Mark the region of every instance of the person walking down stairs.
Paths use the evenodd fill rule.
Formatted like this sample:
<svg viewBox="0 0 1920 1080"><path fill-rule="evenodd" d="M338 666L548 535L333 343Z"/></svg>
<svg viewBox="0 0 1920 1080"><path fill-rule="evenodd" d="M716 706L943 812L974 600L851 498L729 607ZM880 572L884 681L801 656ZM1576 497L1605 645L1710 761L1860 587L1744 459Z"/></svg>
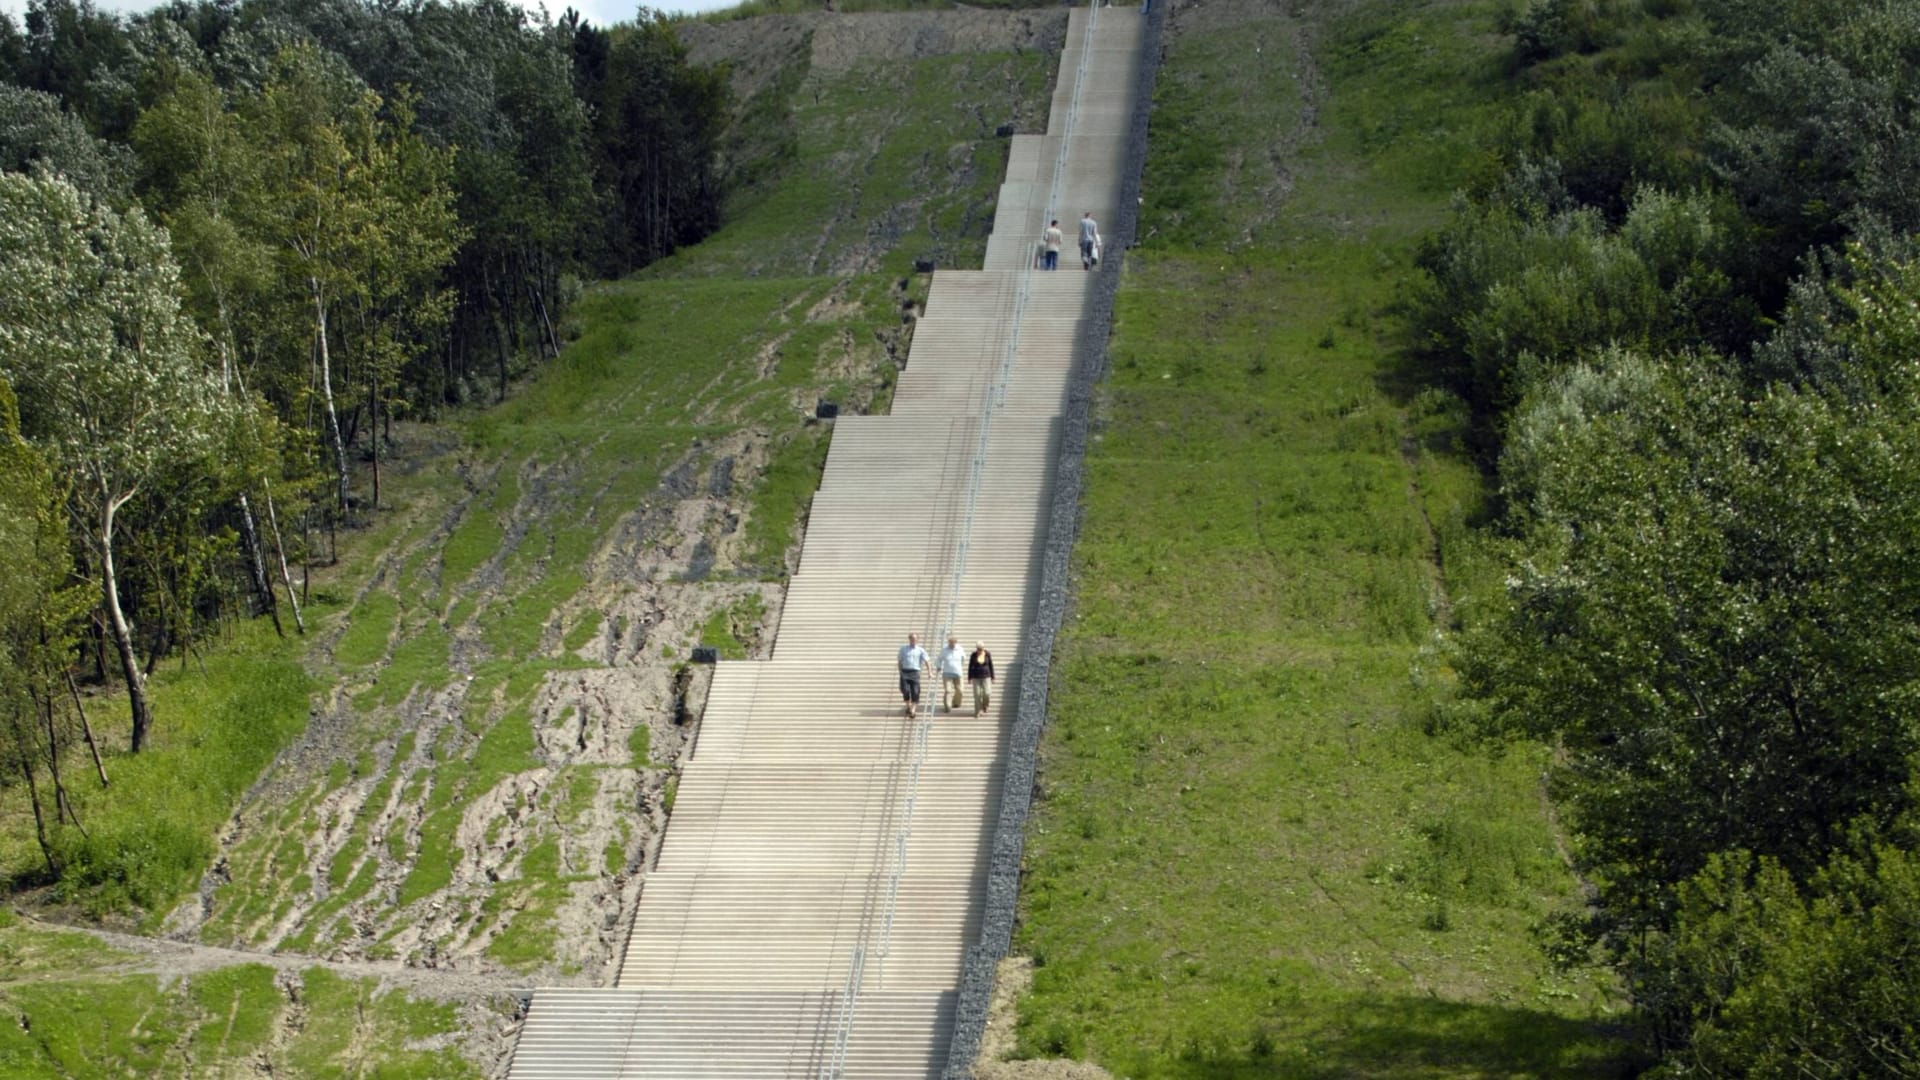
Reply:
<svg viewBox="0 0 1920 1080"><path fill-rule="evenodd" d="M994 675L992 655L982 642L977 642L968 659L968 677L973 695L975 718L981 717L989 706Z"/></svg>
<svg viewBox="0 0 1920 1080"><path fill-rule="evenodd" d="M942 685L942 696L949 716L957 712L963 703L962 682L966 666L967 652L959 645L957 636L950 635L940 658Z"/></svg>
<svg viewBox="0 0 1920 1080"><path fill-rule="evenodd" d="M917 634L910 632L907 637L907 644L901 647L898 654L899 686L908 719L917 718L917 709L920 699L920 677L922 671L932 666L931 656L918 644Z"/></svg>
<svg viewBox="0 0 1920 1080"><path fill-rule="evenodd" d="M1079 246L1084 270L1092 270L1099 260L1100 238L1098 225L1091 210L1088 210L1079 223Z"/></svg>

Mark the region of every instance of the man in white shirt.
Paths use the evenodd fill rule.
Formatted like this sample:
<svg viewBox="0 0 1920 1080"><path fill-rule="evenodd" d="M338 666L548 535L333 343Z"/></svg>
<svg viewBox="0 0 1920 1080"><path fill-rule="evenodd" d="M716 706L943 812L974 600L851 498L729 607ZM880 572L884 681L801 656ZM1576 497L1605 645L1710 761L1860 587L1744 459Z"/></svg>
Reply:
<svg viewBox="0 0 1920 1080"><path fill-rule="evenodd" d="M909 719L916 719L920 693L920 675L923 670L932 666L931 656L918 644L917 634L908 633L907 644L901 647L898 654L899 680L900 692L906 707L906 714Z"/></svg>
<svg viewBox="0 0 1920 1080"><path fill-rule="evenodd" d="M958 643L957 636L950 636L940 658L940 665L943 687L943 696L948 714L952 714L960 708L963 702L962 685L966 669L967 655Z"/></svg>

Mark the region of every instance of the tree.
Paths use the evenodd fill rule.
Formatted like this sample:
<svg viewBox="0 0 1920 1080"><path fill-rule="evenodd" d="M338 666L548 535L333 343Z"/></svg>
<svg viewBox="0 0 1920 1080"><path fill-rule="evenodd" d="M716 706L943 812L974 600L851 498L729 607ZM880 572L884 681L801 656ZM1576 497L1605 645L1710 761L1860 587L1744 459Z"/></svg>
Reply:
<svg viewBox="0 0 1920 1080"><path fill-rule="evenodd" d="M1675 1008L1666 942L1675 929L1684 884L1730 850L1769 858L1800 882L1816 872L1852 829L1884 830L1912 810L1913 770L1920 761L1920 700L1909 687L1920 658L1920 550L1920 396L1910 360L1885 365L1872 395L1774 387L1752 398L1730 365L1680 357L1657 363L1613 351L1538 386L1517 415L1502 472L1524 558L1511 575L1506 609L1462 639L1461 682L1486 728L1539 736L1559 749L1551 784L1577 835L1576 856L1597 892L1581 936L1608 946L1641 1006L1660 1016ZM1883 348L1890 358L1920 341L1910 302L1883 305L1855 296L1861 317L1845 330L1861 357ZM1668 1047L1685 1041L1669 1027L1660 1031Z"/></svg>
<svg viewBox="0 0 1920 1080"><path fill-rule="evenodd" d="M1535 381L1573 363L1593 350L1615 343L1660 353L1671 349L1743 346L1758 318L1751 304L1736 292L1729 271L1742 238L1732 208L1708 195L1676 196L1648 186L1638 191L1618 228L1592 208L1549 210L1564 194L1533 197L1532 185L1512 185L1506 193L1515 202L1463 207L1452 223L1426 244L1419 261L1425 275L1415 308L1416 329L1427 357L1455 381L1474 410L1485 445L1494 446L1507 417Z"/></svg>
<svg viewBox="0 0 1920 1080"><path fill-rule="evenodd" d="M451 152L431 148L409 129L411 114L405 97L383 114L383 101L330 58L309 46L285 50L266 89L241 104L240 114L251 145L264 148L258 186L248 193L244 215L251 234L269 242L277 253L284 296L295 297L307 310L339 510L350 506L349 441L336 388L354 381L349 365L359 364L377 403L380 385L388 385L426 334L445 321L445 303L436 283L462 238L452 207L448 180ZM337 317L342 311L358 315L359 347L334 357L348 330Z"/></svg>
<svg viewBox="0 0 1920 1080"><path fill-rule="evenodd" d="M1911 830L1895 830L1893 837L1864 829L1803 885L1777 861L1738 851L1716 856L1681 888L1675 933L1659 947L1666 1010L1655 1018L1674 1032L1678 1046L1653 1075L1665 1080L1702 1076L1738 1076L1762 1080L1849 1080L1856 1077L1920 1077L1920 892L1920 857L1913 849Z"/></svg>
<svg viewBox="0 0 1920 1080"><path fill-rule="evenodd" d="M123 215L90 199L65 181L0 174L0 373L13 383L21 398L23 431L59 469L65 479L71 520L90 552L108 625L131 697L133 751L143 748L153 721L130 622L121 603L116 547L122 511L164 474L213 451L226 413L216 379L200 365L202 338L179 302L179 276L165 234L136 209Z"/></svg>
<svg viewBox="0 0 1920 1080"><path fill-rule="evenodd" d="M247 100L243 114L249 141L264 150L260 185L248 193L247 215L253 232L269 241L277 251L288 295L307 307L311 347L324 409L326 442L332 453L336 504L342 512L348 506L350 485L344 430L340 420L332 346L337 331L331 320L340 297L360 288L356 252L372 225L372 180L365 159L355 154L371 142L378 100L347 71L309 45L283 51L272 80L259 96Z"/></svg>
<svg viewBox="0 0 1920 1080"><path fill-rule="evenodd" d="M98 10L89 0L29 0L25 14L25 32L18 69L19 85L55 95L97 135L122 137L133 118L133 88L125 77L134 54L126 30L119 16Z"/></svg>
<svg viewBox="0 0 1920 1080"><path fill-rule="evenodd" d="M129 198L134 159L126 147L94 138L80 121L62 109L59 100L51 94L0 84L0 170L23 172L38 170L65 177L83 190L114 205L124 205Z"/></svg>
<svg viewBox="0 0 1920 1080"><path fill-rule="evenodd" d="M1713 167L1761 227L1757 254L1781 282L1810 247L1836 246L1877 220L1904 235L1920 230L1920 72L1912 59L1920 47L1920 10L1907 3L1857 5L1838 0L1765 0L1762 11L1744 0L1707 0L1700 6L1707 23L1737 63L1714 96L1717 121L1708 149Z"/></svg>
<svg viewBox="0 0 1920 1080"><path fill-rule="evenodd" d="M718 139L730 106L724 73L716 69L695 70L685 63L686 50L664 17L643 11L638 22L611 30L602 80L584 86L583 95L594 110L597 178L611 217L603 268L612 274L645 265L703 237L718 225L721 192L714 170ZM598 50L589 31L576 47L590 62Z"/></svg>
<svg viewBox="0 0 1920 1080"><path fill-rule="evenodd" d="M370 169L372 220L360 250L361 286L353 296L361 328L359 366L366 391L369 437L373 464L371 505L379 505L381 410L407 407L400 383L404 372L445 328L452 308L452 292L441 285L443 274L466 235L457 218L450 181L453 151L431 147L411 132L413 115L408 94L388 102L388 114L364 153Z"/></svg>
<svg viewBox="0 0 1920 1080"><path fill-rule="evenodd" d="M0 11L0 82L19 83L21 76L25 54L25 42L10 12Z"/></svg>
<svg viewBox="0 0 1920 1080"><path fill-rule="evenodd" d="M71 562L63 509L52 471L39 453L20 438L16 403L8 382L0 377L0 769L16 770L29 795L37 840L50 875L60 873L58 832L64 820L78 821L60 775L61 729L58 718L65 714L67 674L78 618L86 607L81 588L70 583ZM40 792L40 771L44 767L54 788L50 815ZM94 747L91 731L83 728L89 747ZM96 748L95 762L105 783Z"/></svg>
<svg viewBox="0 0 1920 1080"><path fill-rule="evenodd" d="M168 227L175 256L183 268L189 306L215 343L223 391L242 403L250 426L235 430L237 454L226 457L248 473L237 494L243 545L251 579L265 609L280 627L277 602L260 527L253 509L252 492L263 493L268 521L296 627L305 629L285 566L284 547L272 510L273 484L279 464L271 414L253 406L247 394L246 357L262 358L283 348L271 310L275 285L273 249L247 229L239 215L261 182L262 159L224 93L206 73L186 69L141 115L132 133L146 171L144 187L149 206L157 209Z"/></svg>

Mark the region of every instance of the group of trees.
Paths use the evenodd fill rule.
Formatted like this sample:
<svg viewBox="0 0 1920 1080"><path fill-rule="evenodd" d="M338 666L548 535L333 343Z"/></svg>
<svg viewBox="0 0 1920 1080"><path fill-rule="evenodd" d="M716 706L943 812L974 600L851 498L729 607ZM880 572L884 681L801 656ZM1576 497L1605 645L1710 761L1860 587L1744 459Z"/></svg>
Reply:
<svg viewBox="0 0 1920 1080"><path fill-rule="evenodd" d="M301 567L329 553L333 530L380 505L381 459L396 417L425 418L479 394L503 395L514 371L558 353L566 304L582 277L626 273L706 234L719 220L713 152L729 107L723 72L691 70L669 23L642 10L636 22L603 30L570 13L555 24L502 0L183 0L133 19L101 13L84 0L32 0L22 27L0 14L0 500L6 504L0 547L0 765L31 793L49 874L60 874L59 828L80 823L64 792L63 751L83 738L109 780L85 714L85 681L119 681L131 702L130 750L138 753L154 730L144 679L164 655L191 647L217 620L265 615L281 630L303 630Z"/></svg>
<svg viewBox="0 0 1920 1080"><path fill-rule="evenodd" d="M1591 904L1558 925L1557 948L1576 962L1598 950L1622 971L1664 1076L1920 1076L1920 581L1920 173L1920 2L1825 0L1534 0L1511 15L1518 102L1498 149L1502 167L1481 178L1423 253L1418 348L1470 405L1476 444L1498 479L1511 566L1504 600L1464 627L1454 651L1464 693L1446 715L1474 731L1545 739L1556 750L1552 786L1572 829Z"/></svg>

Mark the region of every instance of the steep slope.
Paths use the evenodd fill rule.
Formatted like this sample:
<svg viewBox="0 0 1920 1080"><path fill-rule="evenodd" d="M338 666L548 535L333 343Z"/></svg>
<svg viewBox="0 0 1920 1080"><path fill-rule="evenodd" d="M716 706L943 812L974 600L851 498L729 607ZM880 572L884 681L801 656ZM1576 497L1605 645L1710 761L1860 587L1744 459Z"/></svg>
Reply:
<svg viewBox="0 0 1920 1080"><path fill-rule="evenodd" d="M632 280L590 287L576 308L564 355L503 405L439 427L398 427L381 512L367 533L343 537L340 565L314 573L308 670L321 689L308 726L236 807L203 880L164 919L169 938L263 954L266 966L236 974L181 967L162 944L131 960L79 945L27 984L0 982L0 1000L33 1022L0 1036L0 1063L81 1073L126 1067L157 1076L263 1069L413 1067L420 1076L494 1072L511 1036L509 989L532 980L601 980L676 793L678 758L697 724L707 667L687 663L696 644L735 658L763 654L826 442L811 412L824 398L855 414L884 406L925 296L925 280L894 272L936 252L982 244L1006 150L1000 125L1042 112L1051 64L1013 29L925 58L876 51L795 83L832 105L785 114L804 150L759 164L762 195L741 200L724 235ZM424 1011L407 1033L372 1029L290 1050L292 1032L350 1018L383 986L461 1001L467 1013ZM269 1033L229 1051L214 1034L222 1015L200 989L222 978L281 987L249 1020ZM69 992L125 998L97 1035L54 1005ZM775 260L746 257L817 210L837 231L808 230ZM347 994L321 976L273 973L304 956L366 978ZM6 930L10 950L38 949L45 932L27 923ZM811 185L805 216L780 201L778 191ZM857 190L820 181L856 168L869 180ZM431 1063L388 1060L421 1045L435 1050ZM458 972L440 985L401 972ZM979 100L982 116L952 108L953 101Z"/></svg>

